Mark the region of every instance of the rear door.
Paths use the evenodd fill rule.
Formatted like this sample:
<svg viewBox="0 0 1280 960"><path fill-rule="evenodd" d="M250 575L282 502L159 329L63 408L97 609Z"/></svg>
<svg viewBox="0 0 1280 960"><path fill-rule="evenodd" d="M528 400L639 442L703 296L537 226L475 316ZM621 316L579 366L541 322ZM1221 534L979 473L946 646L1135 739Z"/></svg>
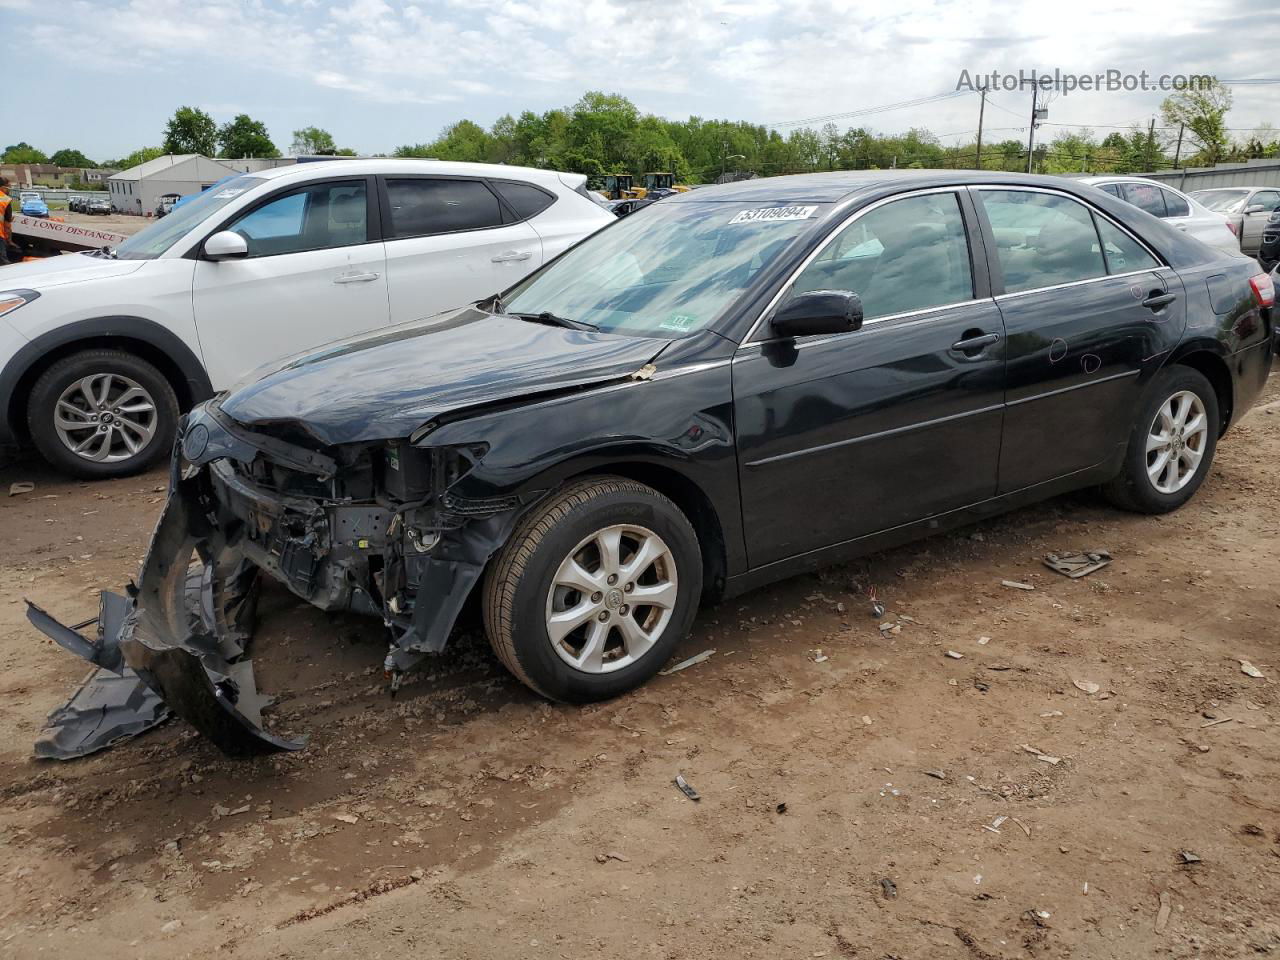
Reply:
<svg viewBox="0 0 1280 960"><path fill-rule="evenodd" d="M382 242L378 239L374 184L371 177L352 177L315 182L273 194L220 228L237 232L248 242L248 258L218 262L197 259L192 292L195 318L205 363L215 388L222 389L256 366L332 341L386 325L388 319L386 268Z"/></svg>
<svg viewBox="0 0 1280 960"><path fill-rule="evenodd" d="M421 176L387 176L382 178L382 202L391 322L396 323L417 319L482 299L512 285L543 263L542 242L530 224L521 221L483 179Z"/></svg>
<svg viewBox="0 0 1280 960"><path fill-rule="evenodd" d="M1141 373L1157 366L1178 341L1185 323L1185 300L1180 279L1127 230L1069 195L1033 188L974 187L995 250L992 283L1007 334L1006 408L999 471L999 491L1004 494L1087 469L1107 459L1126 441L1141 388Z"/></svg>
<svg viewBox="0 0 1280 960"><path fill-rule="evenodd" d="M863 328L839 335L780 340L771 336L766 319L734 357L733 384L745 537L751 566L760 566L981 501L996 493L1004 372L1004 338L999 311L988 295L984 261L973 212L964 190L924 191L874 205L838 231L779 297L815 289L850 290L863 298Z"/></svg>

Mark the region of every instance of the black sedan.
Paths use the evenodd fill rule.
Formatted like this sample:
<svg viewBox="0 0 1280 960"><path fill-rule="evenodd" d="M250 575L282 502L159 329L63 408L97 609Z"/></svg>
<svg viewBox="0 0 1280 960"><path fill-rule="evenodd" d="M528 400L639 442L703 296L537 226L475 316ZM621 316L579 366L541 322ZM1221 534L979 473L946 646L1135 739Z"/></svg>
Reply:
<svg viewBox="0 0 1280 960"><path fill-rule="evenodd" d="M256 580L266 574L312 605L367 614L386 623L392 689L403 670L445 647L464 603L475 593L495 654L519 679L548 698L583 702L617 695L651 678L689 631L698 604L1080 487L1099 485L1118 507L1156 515L1181 507L1206 479L1218 439L1257 397L1271 368L1274 286L1250 260L1227 258L1125 202L1061 179L971 172L878 171L750 180L671 197L592 236L499 296L438 316L318 350L192 410L181 428L170 496L133 596L105 595L99 642L90 644L33 607L30 615L56 640L142 685L233 754L297 747L264 731L246 648Z"/></svg>

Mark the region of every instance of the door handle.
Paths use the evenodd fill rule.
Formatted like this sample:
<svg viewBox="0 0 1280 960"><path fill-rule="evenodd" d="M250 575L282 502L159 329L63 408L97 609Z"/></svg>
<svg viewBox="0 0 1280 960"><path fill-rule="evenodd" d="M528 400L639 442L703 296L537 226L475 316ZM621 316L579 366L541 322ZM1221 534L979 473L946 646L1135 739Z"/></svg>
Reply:
<svg viewBox="0 0 1280 960"><path fill-rule="evenodd" d="M375 272L370 273L356 274L346 274L340 275L334 278L333 282L337 284L358 283L369 282L378 279L379 274Z"/></svg>
<svg viewBox="0 0 1280 960"><path fill-rule="evenodd" d="M507 252L495 255L491 258L491 262L495 263L524 261L530 259L532 255L529 251L520 252L516 251L509 251Z"/></svg>
<svg viewBox="0 0 1280 960"><path fill-rule="evenodd" d="M1176 295L1161 291L1152 291L1147 298L1142 301L1142 306L1146 307L1154 312L1158 311L1176 300Z"/></svg>
<svg viewBox="0 0 1280 960"><path fill-rule="evenodd" d="M969 356L975 356L988 347L1000 341L1001 335L997 333L989 333L983 334L978 331L968 331L966 337L952 344L951 349Z"/></svg>

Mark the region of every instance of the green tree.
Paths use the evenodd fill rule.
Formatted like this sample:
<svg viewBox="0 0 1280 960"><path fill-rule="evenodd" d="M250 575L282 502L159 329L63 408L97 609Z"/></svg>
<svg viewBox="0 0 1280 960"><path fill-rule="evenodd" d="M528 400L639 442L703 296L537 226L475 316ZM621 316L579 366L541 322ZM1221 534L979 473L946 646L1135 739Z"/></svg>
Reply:
<svg viewBox="0 0 1280 960"><path fill-rule="evenodd" d="M182 106L176 110L173 116L166 125L163 147L164 152L168 154L199 154L211 157L217 153L217 127L211 116L200 109L187 106Z"/></svg>
<svg viewBox="0 0 1280 960"><path fill-rule="evenodd" d="M58 166L74 168L91 168L96 165L80 151L68 148L56 151L50 158L50 162Z"/></svg>
<svg viewBox="0 0 1280 960"><path fill-rule="evenodd" d="M327 130L313 126L293 130L293 138L290 151L295 155L333 155L337 154L336 144L333 137Z"/></svg>
<svg viewBox="0 0 1280 960"><path fill-rule="evenodd" d="M161 147L144 147L135 151L126 157L108 166L117 168L121 170L126 170L165 155L166 151Z"/></svg>
<svg viewBox="0 0 1280 960"><path fill-rule="evenodd" d="M1226 128L1225 117L1232 104L1232 92L1216 80L1204 88L1181 90L1165 99L1161 106L1162 121L1169 126L1185 126L1186 136L1200 149L1195 161L1213 166L1229 151L1231 144L1230 136Z"/></svg>
<svg viewBox="0 0 1280 960"><path fill-rule="evenodd" d="M48 157L42 152L25 142L20 142L6 148L0 161L11 164L42 164L48 162Z"/></svg>
<svg viewBox="0 0 1280 960"><path fill-rule="evenodd" d="M265 124L260 121L255 121L246 114L239 114L231 121L224 124L218 129L217 138L221 151L220 156L231 158L274 158L280 155L279 151L271 140Z"/></svg>

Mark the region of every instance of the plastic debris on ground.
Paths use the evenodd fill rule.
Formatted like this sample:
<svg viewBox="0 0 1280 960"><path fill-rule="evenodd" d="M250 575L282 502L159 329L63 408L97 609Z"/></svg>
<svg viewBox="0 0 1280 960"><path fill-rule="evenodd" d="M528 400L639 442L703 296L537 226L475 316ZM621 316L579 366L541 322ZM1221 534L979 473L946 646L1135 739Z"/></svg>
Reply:
<svg viewBox="0 0 1280 960"><path fill-rule="evenodd" d="M1034 585L1016 581L1006 580L1002 580L1001 584L1008 588L1029 591L1035 591L1035 586Z"/></svg>
<svg viewBox="0 0 1280 960"><path fill-rule="evenodd" d="M1241 672L1251 677L1260 679L1264 678L1264 674L1248 660L1240 659Z"/></svg>
<svg viewBox="0 0 1280 960"><path fill-rule="evenodd" d="M1085 576L1111 563L1112 559L1111 554L1105 549L1080 553L1068 554L1050 553L1043 558L1043 563L1052 570L1073 579Z"/></svg>
<svg viewBox="0 0 1280 960"><path fill-rule="evenodd" d="M701 799L700 795L687 781L681 774L677 774L674 781L679 790L688 798L693 801L698 801Z"/></svg>
<svg viewBox="0 0 1280 960"><path fill-rule="evenodd" d="M678 672L701 663L707 660L716 653L716 649L709 649L678 663L667 670L660 671L660 675L667 676Z"/></svg>

